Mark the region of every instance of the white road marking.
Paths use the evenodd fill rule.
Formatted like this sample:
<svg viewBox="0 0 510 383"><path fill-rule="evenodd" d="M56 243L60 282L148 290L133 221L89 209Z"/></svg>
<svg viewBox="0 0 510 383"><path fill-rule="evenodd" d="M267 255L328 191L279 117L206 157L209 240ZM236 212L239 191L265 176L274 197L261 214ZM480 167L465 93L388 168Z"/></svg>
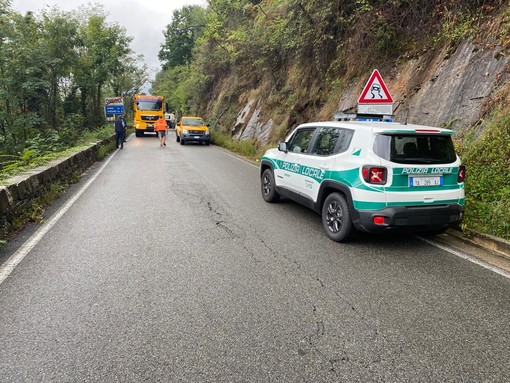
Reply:
<svg viewBox="0 0 510 383"><path fill-rule="evenodd" d="M25 242L4 264L0 266L0 286L4 281L12 272L15 268L28 254L44 236L58 221L86 190L96 179L115 156L119 149L117 149L112 154L90 180L71 198L57 211L36 231L34 235Z"/></svg>
<svg viewBox="0 0 510 383"><path fill-rule="evenodd" d="M454 255L473 263L507 278L510 279L510 272L499 268L488 263L482 260L468 254L451 248L441 244L429 239L418 236L416 237L421 240L431 245L446 251Z"/></svg>

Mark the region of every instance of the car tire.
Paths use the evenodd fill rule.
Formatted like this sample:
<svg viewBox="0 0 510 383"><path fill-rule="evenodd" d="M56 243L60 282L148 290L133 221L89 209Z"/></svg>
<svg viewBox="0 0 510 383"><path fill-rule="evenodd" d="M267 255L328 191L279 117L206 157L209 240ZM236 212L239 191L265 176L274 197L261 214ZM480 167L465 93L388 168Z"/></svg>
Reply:
<svg viewBox="0 0 510 383"><path fill-rule="evenodd" d="M279 200L280 196L276 190L276 186L275 184L274 177L272 169L268 168L263 173L261 177L261 190L262 196L265 201L269 203L273 203Z"/></svg>
<svg viewBox="0 0 510 383"><path fill-rule="evenodd" d="M185 140L181 138L180 140L180 144L183 145L185 145Z"/></svg>
<svg viewBox="0 0 510 383"><path fill-rule="evenodd" d="M176 132L176 142L180 142L180 139L179 134L178 136Z"/></svg>
<svg viewBox="0 0 510 383"><path fill-rule="evenodd" d="M348 204L344 196L340 193L334 192L329 195L324 202L322 209L322 219L323 227L328 237L334 241L339 242L345 242L350 238L353 232L353 226Z"/></svg>
<svg viewBox="0 0 510 383"><path fill-rule="evenodd" d="M208 146L210 145L210 141L208 139L206 142L205 140L205 145Z"/></svg>

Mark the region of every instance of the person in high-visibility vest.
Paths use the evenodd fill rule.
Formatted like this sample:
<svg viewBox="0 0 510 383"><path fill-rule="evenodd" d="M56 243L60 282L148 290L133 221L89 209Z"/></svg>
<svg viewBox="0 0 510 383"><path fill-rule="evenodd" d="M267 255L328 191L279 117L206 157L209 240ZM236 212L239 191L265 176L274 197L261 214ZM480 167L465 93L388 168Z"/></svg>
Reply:
<svg viewBox="0 0 510 383"><path fill-rule="evenodd" d="M167 125L166 120L162 117L160 117L156 122L154 127L156 132L157 132L160 142L160 146L166 146L166 137Z"/></svg>

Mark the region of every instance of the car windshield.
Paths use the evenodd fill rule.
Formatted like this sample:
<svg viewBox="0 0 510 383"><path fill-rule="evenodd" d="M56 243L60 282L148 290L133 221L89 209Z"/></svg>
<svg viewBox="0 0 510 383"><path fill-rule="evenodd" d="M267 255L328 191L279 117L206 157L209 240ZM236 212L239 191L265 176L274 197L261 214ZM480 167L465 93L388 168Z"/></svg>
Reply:
<svg viewBox="0 0 510 383"><path fill-rule="evenodd" d="M374 144L374 152L379 156L394 163L415 164L445 164L455 162L456 156L453 143L449 135L387 135L384 134L376 136Z"/></svg>
<svg viewBox="0 0 510 383"><path fill-rule="evenodd" d="M137 107L139 110L152 111L158 111L162 109L162 100L155 100L153 101L141 101L137 102Z"/></svg>
<svg viewBox="0 0 510 383"><path fill-rule="evenodd" d="M190 126L204 126L205 124L203 120L201 119L188 118L184 118L183 121L183 125Z"/></svg>

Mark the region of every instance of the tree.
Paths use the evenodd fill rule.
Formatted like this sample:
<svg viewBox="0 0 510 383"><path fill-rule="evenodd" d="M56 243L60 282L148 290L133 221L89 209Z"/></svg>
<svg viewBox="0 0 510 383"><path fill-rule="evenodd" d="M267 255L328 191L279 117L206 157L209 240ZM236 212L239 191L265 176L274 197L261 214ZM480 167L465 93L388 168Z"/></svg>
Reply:
<svg viewBox="0 0 510 383"><path fill-rule="evenodd" d="M6 27L5 34L2 39L2 52L0 64L0 71L2 86L2 98L3 122L4 137L14 150L44 127L45 122L41 117L41 108L44 103L46 84L44 76L44 66L38 59L41 53L41 30L40 25L32 13L28 13L24 16L11 12L6 15L3 21Z"/></svg>
<svg viewBox="0 0 510 383"><path fill-rule="evenodd" d="M130 55L123 61L119 72L113 75L109 83L110 95L117 96L122 96L124 99L126 114L130 113L132 107L126 107L132 103L134 94L140 93L143 86L148 80L148 70L147 65L142 63L143 56L134 56Z"/></svg>
<svg viewBox="0 0 510 383"><path fill-rule="evenodd" d="M172 22L168 24L164 33L165 39L158 56L163 65L163 69L184 65L189 65L193 56L193 49L198 38L202 35L205 23L206 10L200 6L186 6L179 10L174 11Z"/></svg>
<svg viewBox="0 0 510 383"><path fill-rule="evenodd" d="M77 59L76 48L78 44L77 32L78 22L71 13L58 11L55 7L53 9L43 12L41 30L42 28L41 43L43 56L40 59L43 63L46 69L47 82L49 87L47 90L46 115L46 119L52 128L56 129L60 122L58 114L58 108L62 101L59 92L61 87L61 83L70 78L72 68L76 65Z"/></svg>
<svg viewBox="0 0 510 383"><path fill-rule="evenodd" d="M26 152L42 154L47 151L58 150L73 143L75 138L83 132L83 124L92 129L103 125L104 117L102 106L106 92L119 91L127 93L139 89L148 77L146 69L140 62L142 58L133 56L129 46L131 39L118 24L107 24L105 14L100 6L91 6L72 13L60 11L56 8L47 8L38 16L30 12L23 16L10 10L10 0L0 0L0 120L0 144L2 153L14 156L25 156ZM6 164L0 155L0 167Z"/></svg>
<svg viewBox="0 0 510 383"><path fill-rule="evenodd" d="M81 44L79 48L77 68L75 72L75 79L81 95L81 110L86 119L87 126L94 128L102 125L103 120L101 107L102 103L102 91L105 84L113 77L120 75L123 71L122 61L126 59L131 52L129 44L133 38L127 36L124 28L115 23L111 24L106 23L106 17L100 8L94 7L84 11L90 16L79 28L78 33Z"/></svg>

